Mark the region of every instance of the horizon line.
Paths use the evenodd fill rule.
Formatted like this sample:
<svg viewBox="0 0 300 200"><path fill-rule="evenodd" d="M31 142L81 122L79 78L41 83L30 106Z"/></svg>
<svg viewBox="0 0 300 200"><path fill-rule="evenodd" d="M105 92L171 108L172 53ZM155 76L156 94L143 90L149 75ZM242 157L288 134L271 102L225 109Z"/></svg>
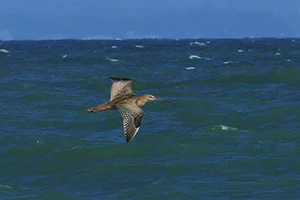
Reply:
<svg viewBox="0 0 300 200"><path fill-rule="evenodd" d="M253 39L300 39L300 37L233 37L207 38L165 38L161 38L157 37L159 38L128 38L122 39L122 38L96 39L77 39L73 38L57 39L19 39L5 40L1 40L0 38L0 42L5 42L24 41L65 41L69 40L82 41L119 41L138 40L173 40L177 41L182 40L234 40Z"/></svg>

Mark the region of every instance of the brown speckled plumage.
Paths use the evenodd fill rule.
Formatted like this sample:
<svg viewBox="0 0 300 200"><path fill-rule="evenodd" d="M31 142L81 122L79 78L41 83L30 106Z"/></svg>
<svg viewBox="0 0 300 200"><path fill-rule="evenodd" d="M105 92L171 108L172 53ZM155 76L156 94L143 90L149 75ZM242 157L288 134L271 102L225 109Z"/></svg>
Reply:
<svg viewBox="0 0 300 200"><path fill-rule="evenodd" d="M123 124L125 137L127 143L136 135L141 125L144 115L144 111L140 107L146 104L150 100L159 100L168 101L161 99L157 98L152 95L147 95L139 96L133 93L131 86L136 82L132 79L120 78L110 77L113 83L111 89L110 101L108 102L87 110L87 112L95 112L107 110L119 110L121 114L123 119Z"/></svg>

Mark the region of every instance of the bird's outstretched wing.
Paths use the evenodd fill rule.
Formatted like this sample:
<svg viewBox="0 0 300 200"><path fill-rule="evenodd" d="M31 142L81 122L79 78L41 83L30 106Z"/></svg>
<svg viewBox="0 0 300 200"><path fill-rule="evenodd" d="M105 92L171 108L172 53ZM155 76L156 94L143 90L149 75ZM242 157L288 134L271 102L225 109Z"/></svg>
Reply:
<svg viewBox="0 0 300 200"><path fill-rule="evenodd" d="M111 92L110 101L111 101L116 98L120 96L130 94L134 94L131 87L136 82L135 80L123 78L109 77L112 81L113 83L111 87Z"/></svg>
<svg viewBox="0 0 300 200"><path fill-rule="evenodd" d="M139 129L143 119L144 113L144 111L133 102L129 102L127 103L121 104L117 104L116 106L122 115L123 121L124 132L127 144L135 135L136 135Z"/></svg>

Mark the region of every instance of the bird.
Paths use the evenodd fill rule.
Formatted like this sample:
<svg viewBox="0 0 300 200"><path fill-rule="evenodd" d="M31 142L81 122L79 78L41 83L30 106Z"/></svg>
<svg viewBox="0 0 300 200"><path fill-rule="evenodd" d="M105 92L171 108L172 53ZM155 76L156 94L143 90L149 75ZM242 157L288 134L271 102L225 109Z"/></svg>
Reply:
<svg viewBox="0 0 300 200"><path fill-rule="evenodd" d="M136 94L132 91L132 87L136 82L135 80L126 78L109 77L112 82L110 93L110 101L97 106L92 108L87 109L87 113L91 113L108 110L119 110L123 119L124 134L127 144L134 138L138 131L141 125L144 115L144 111L140 108L143 106L149 101L155 101L153 100L164 101L169 103L173 103L171 101L164 99L155 97L154 95L148 94L140 96Z"/></svg>

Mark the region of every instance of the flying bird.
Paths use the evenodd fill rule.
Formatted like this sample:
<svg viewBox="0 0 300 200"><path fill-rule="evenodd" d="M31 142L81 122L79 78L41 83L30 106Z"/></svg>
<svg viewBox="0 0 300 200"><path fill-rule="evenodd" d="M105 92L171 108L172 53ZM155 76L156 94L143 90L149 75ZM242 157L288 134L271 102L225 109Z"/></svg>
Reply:
<svg viewBox="0 0 300 200"><path fill-rule="evenodd" d="M152 95L148 94L140 96L136 95L132 90L132 86L136 81L131 79L123 78L109 77L113 82L111 87L110 96L110 101L95 107L87 109L88 113L101 111L108 110L119 110L123 119L123 125L125 138L127 143L131 141L137 133L141 125L144 115L144 111L140 107L146 104L150 100L154 100L163 101L171 103L171 101L156 97Z"/></svg>

